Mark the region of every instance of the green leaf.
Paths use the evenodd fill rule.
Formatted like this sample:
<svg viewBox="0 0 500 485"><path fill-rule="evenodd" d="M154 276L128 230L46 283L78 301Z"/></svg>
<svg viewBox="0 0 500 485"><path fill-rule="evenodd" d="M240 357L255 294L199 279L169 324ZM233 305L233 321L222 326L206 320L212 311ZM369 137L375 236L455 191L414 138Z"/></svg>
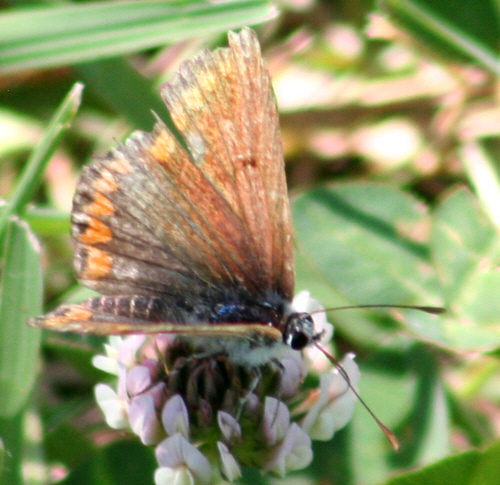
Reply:
<svg viewBox="0 0 500 485"><path fill-rule="evenodd" d="M24 215L23 219L27 221L34 232L38 234L44 234L49 235L62 234L67 235L70 231L70 216L68 212L59 211L51 209L28 207Z"/></svg>
<svg viewBox="0 0 500 485"><path fill-rule="evenodd" d="M418 225L425 224L426 215L421 205L398 189L372 184L354 183L316 190L297 199L295 203L294 219L296 223L298 247L303 249L309 261L324 278L350 301L362 303L412 303L425 301L430 304L437 301L437 282L432 275L428 248L418 240Z"/></svg>
<svg viewBox="0 0 500 485"><path fill-rule="evenodd" d="M5 230L7 222L12 215L22 214L33 193L39 184L46 167L55 151L59 145L61 138L73 119L80 104L83 85L76 83L61 104L51 121L42 139L33 152L24 169L13 193L10 198L8 206L4 210L0 212L0 238Z"/></svg>
<svg viewBox="0 0 500 485"><path fill-rule="evenodd" d="M5 448L5 469L2 468L1 484L22 485L22 460L36 448L35 438L26 443L25 433L27 404L37 376L37 372L41 334L39 330L27 327L26 320L30 317L41 314L42 308L42 274L38 243L25 222L12 218L8 223L3 247L2 262L2 276L0 285L0 432Z"/></svg>
<svg viewBox="0 0 500 485"><path fill-rule="evenodd" d="M78 74L89 90L94 92L117 112L124 116L133 128L150 131L156 121L152 111L167 123L169 115L165 105L160 97L159 90L153 82L138 73L127 60L119 58L84 64L77 67ZM167 127L172 128L173 123L169 123Z"/></svg>
<svg viewBox="0 0 500 485"><path fill-rule="evenodd" d="M500 303L498 297L500 293L500 276L497 269L500 262L500 237L471 194L465 188L456 191L444 200L436 211L431 244L433 255L450 313L444 321L445 338L444 343L458 349L494 349L500 345L500 327L497 322L500 311Z"/></svg>
<svg viewBox="0 0 500 485"><path fill-rule="evenodd" d="M152 450L137 441L129 441L114 442L104 449L96 451L89 460L71 472L63 481L58 482L62 485L138 485L153 485L153 477L154 471L157 466Z"/></svg>
<svg viewBox="0 0 500 485"><path fill-rule="evenodd" d="M393 461L406 467L429 463L450 453L450 422L448 404L439 374L439 362L426 346L419 344L412 347L406 356L409 369L416 378L415 394L412 398L412 407L406 418L399 424L397 430L402 440L402 451L394 457Z"/></svg>
<svg viewBox="0 0 500 485"><path fill-rule="evenodd" d="M498 140L489 141L485 140L480 143L476 143L470 142L461 147L459 152L462 162L473 188L485 211L497 228L500 228L500 178L497 165L498 147Z"/></svg>
<svg viewBox="0 0 500 485"><path fill-rule="evenodd" d="M276 9L270 6L268 0L234 0L225 2L187 1L137 0L124 2L90 2L82 4L11 9L0 16L0 73L5 74L21 70L66 65L107 58L176 42L184 39L218 33L229 29L263 22L276 16Z"/></svg>
<svg viewBox="0 0 500 485"><path fill-rule="evenodd" d="M107 103L126 118L134 129L139 129L151 131L156 121L154 114L161 118L169 129L184 147L188 149L182 136L173 122L169 113L160 96L160 92L155 83L141 75L125 59L118 58L114 59L107 59L103 61L83 64L77 68L79 75L86 85Z"/></svg>
<svg viewBox="0 0 500 485"><path fill-rule="evenodd" d="M25 322L29 318L40 314L42 310L42 275L38 243L29 229L26 223L14 219L9 222L3 257L3 271L0 290L0 389L0 416L7 417L14 415L24 406L32 389L36 376L36 370L40 340L40 331L27 327Z"/></svg>
<svg viewBox="0 0 500 485"><path fill-rule="evenodd" d="M368 360L360 365L361 375L359 386L362 397L378 418L393 431L401 442L401 449L398 454L392 450L387 440L370 415L362 407L358 405L351 424L352 433L350 437L352 457L350 467L354 475L353 483L373 484L378 483L388 475L399 469L418 466L442 457L449 452L449 438L450 430L447 405L438 373L438 362L423 345L419 344L397 353L384 350L372 354Z"/></svg>
<svg viewBox="0 0 500 485"><path fill-rule="evenodd" d="M450 0L442 0L438 2L431 0L388 0L381 4L400 27L412 34L418 42L428 46L435 52L440 53L448 62L450 58L461 61L465 59L473 61L497 75L500 75L500 63L498 59L497 52L500 41L500 26L498 4L494 1L487 0L473 3Z"/></svg>
<svg viewBox="0 0 500 485"><path fill-rule="evenodd" d="M0 483L3 483L3 479L2 478L4 470L5 456L5 449L2 438L1 440L0 438Z"/></svg>
<svg viewBox="0 0 500 485"><path fill-rule="evenodd" d="M350 183L329 188L318 189L296 199L294 203L294 219L296 227L298 287L307 289L327 307L361 304L389 304L440 305L440 288L430 260L428 247L421 239L429 221L423 205L397 189L387 186L363 183ZM374 311L352 310L335 312L335 320L349 335L362 341L373 337L374 327L369 321ZM436 317L409 310L405 316L433 328Z"/></svg>
<svg viewBox="0 0 500 485"><path fill-rule="evenodd" d="M500 441L483 451L472 450L452 456L432 465L417 471L405 474L387 481L384 485L497 485L499 480L498 469L498 463L500 463Z"/></svg>
<svg viewBox="0 0 500 485"><path fill-rule="evenodd" d="M0 434L2 441L0 455L0 462L3 462L3 466L0 469L0 485L24 485L22 477L22 473L24 438L24 424L25 412L22 410L15 415L7 418L0 416Z"/></svg>

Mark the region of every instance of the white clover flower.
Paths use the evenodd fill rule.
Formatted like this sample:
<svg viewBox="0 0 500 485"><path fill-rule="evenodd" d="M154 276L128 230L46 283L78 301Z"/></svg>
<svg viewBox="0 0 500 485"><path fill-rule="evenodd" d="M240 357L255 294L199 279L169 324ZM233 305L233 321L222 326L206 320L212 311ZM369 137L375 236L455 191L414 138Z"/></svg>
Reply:
<svg viewBox="0 0 500 485"><path fill-rule="evenodd" d="M138 395L147 389L152 383L149 368L145 366L141 365L136 365L128 370L126 378L126 385L127 395L132 396Z"/></svg>
<svg viewBox="0 0 500 485"><path fill-rule="evenodd" d="M300 385L307 374L307 367L300 352L297 352L290 349L280 360L281 372L280 394L281 399L287 399L293 397L296 393Z"/></svg>
<svg viewBox="0 0 500 485"><path fill-rule="evenodd" d="M305 386L304 379L314 366L302 355L315 356L314 350L308 349L303 352L287 349L279 359L256 368L233 362L224 354L196 355L188 339L178 339L173 335L114 337L105 349L106 356L94 359L94 365L118 377L116 389L102 383L95 387L96 399L109 425L116 429L131 429L145 445L154 446L159 467L154 475L155 485L206 485L222 476L231 482L241 477L241 465L257 466L263 471L282 476L291 471L306 467L312 460L311 439L327 440L350 420L354 406L354 395L344 379L329 361L322 362L329 370L320 374L320 385L318 389ZM322 306L306 292L300 292L292 303L295 311L312 313L316 332L321 334L321 346L325 345L333 334L333 326L327 322ZM357 386L360 371L350 354L341 362L352 386Z"/></svg>
<svg viewBox="0 0 500 485"><path fill-rule="evenodd" d="M357 398L351 390L347 390L347 392L344 392L335 399L326 407L324 412L327 412L334 416L335 422L335 431L336 431L344 427L350 420L354 411L354 408ZM357 384L359 380L360 374L359 368L354 360L354 354L349 354L344 357L341 364L348 376L351 384L357 391ZM343 378L337 373L337 382L336 387L340 387L342 384ZM346 385L345 380L343 385Z"/></svg>
<svg viewBox="0 0 500 485"><path fill-rule="evenodd" d="M156 470L154 476L154 480L156 485L196 485L195 477L193 475L190 470L186 467L181 466L176 468L161 467Z"/></svg>
<svg viewBox="0 0 500 485"><path fill-rule="evenodd" d="M223 436L227 442L239 441L242 437L242 433L240 425L236 419L228 413L220 410L217 414L217 419L218 425Z"/></svg>
<svg viewBox="0 0 500 485"><path fill-rule="evenodd" d="M150 394L143 394L135 397L131 402L129 409L129 415L130 425L133 432L140 437L141 441L146 445L152 445L157 443L165 436L165 432L162 426L154 405L154 397Z"/></svg>

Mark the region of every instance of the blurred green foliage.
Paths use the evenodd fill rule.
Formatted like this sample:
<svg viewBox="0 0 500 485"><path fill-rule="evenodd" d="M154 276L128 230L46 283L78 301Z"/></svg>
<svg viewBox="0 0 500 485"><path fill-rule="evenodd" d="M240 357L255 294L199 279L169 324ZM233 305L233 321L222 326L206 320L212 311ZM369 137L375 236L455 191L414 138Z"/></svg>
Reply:
<svg viewBox="0 0 500 485"><path fill-rule="evenodd" d="M500 186L498 176L500 123L498 93L499 2L388 0L375 4L342 0L280 1L280 16L266 0L218 2L193 1L37 2L11 0L0 13L0 194L6 201L0 208L2 269L0 291L0 484L55 483L97 485L153 483L154 457L145 447L107 429L96 413L90 389L103 377L90 366L90 355L101 350L101 339L43 335L43 371L37 371L40 332L23 327L27 316L39 314L44 293L49 308L73 295L85 296L72 275L68 215L75 182L81 166L135 129L150 130L155 122L150 110L169 120L159 96L159 87L181 60L207 44L214 46L222 42L228 29L257 24L282 113L282 129L296 230L297 290L306 289L326 307L378 303L445 306L447 313L439 317L412 310L355 310L332 312L338 350L356 352L362 372L360 391L377 415L401 437L402 451L395 455L367 414L359 408L352 423L329 443L315 443L315 459L309 468L295 475L310 483L345 485L410 484L497 485L500 448L495 436L499 403L500 291ZM272 483L247 469L241 483ZM45 272L45 292L41 283L41 263Z"/></svg>

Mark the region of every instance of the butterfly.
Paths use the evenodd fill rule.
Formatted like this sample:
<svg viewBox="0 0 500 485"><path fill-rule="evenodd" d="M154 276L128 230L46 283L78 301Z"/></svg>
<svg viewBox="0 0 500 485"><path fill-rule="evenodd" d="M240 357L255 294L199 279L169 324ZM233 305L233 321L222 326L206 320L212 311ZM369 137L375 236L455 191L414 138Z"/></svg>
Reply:
<svg viewBox="0 0 500 485"><path fill-rule="evenodd" d="M152 133L135 132L122 144L84 168L77 184L71 217L77 279L84 285L103 294L76 305L63 305L47 315L29 320L28 325L52 330L104 335L146 333L172 333L190 337L209 352L226 354L234 361L253 366L261 365L276 357L284 346L299 350L319 339L310 314L294 312L291 305L294 289L294 254L292 229L277 108L269 73L264 64L256 33L245 27L240 33L228 33L229 47L213 51L205 50L183 63L171 81L162 87L161 95L184 142L180 142L159 119Z"/></svg>

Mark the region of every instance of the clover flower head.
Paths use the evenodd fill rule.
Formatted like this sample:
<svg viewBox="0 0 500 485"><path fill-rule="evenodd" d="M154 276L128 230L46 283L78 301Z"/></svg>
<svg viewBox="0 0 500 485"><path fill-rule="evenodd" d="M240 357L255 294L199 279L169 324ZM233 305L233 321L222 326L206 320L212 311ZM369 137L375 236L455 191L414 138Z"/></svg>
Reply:
<svg viewBox="0 0 500 485"><path fill-rule="evenodd" d="M160 335L147 337L143 335L124 338L111 338L105 349L106 355L93 358L95 366L117 377L116 387L98 383L95 389L95 396L108 424L115 429L127 429L136 434L145 445L154 447L159 467L154 476L155 484L207 485L222 478L231 482L241 477L241 466L255 466L264 472L280 476L307 466L313 458L311 439L327 440L350 420L354 406L354 396L343 376L330 364L328 370L319 375L319 388L305 387L304 379L308 371L309 356L304 359L303 353L288 348L278 360L254 368L233 362L225 355L195 353L190 340L182 336ZM327 345L334 331L320 304L305 291L297 295L292 304L295 311L312 313L316 332L321 334L321 345ZM357 386L359 371L351 354L341 361L351 386Z"/></svg>

